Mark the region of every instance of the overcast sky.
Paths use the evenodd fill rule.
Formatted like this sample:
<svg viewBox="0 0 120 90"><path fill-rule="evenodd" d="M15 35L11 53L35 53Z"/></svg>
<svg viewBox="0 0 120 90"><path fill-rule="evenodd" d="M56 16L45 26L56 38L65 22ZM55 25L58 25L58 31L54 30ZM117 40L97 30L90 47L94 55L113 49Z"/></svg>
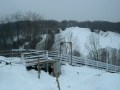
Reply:
<svg viewBox="0 0 120 90"><path fill-rule="evenodd" d="M88 20L92 21L97 20L111 21L116 22L120 21L120 0L0 0L0 16L2 16L13 13L19 11L24 12L31 11L36 12L43 16L44 16L45 19L53 19L61 21L62 20L72 20L83 21Z"/></svg>

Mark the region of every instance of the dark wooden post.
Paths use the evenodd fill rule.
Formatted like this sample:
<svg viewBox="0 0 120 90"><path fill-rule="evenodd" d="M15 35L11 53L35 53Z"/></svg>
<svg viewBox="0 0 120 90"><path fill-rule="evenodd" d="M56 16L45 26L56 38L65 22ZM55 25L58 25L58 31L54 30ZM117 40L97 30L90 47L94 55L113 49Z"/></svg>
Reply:
<svg viewBox="0 0 120 90"><path fill-rule="evenodd" d="M13 48L11 51L11 55L13 58Z"/></svg>
<svg viewBox="0 0 120 90"><path fill-rule="evenodd" d="M58 90L62 90L60 88L60 83L59 82L57 70L55 66L56 62L53 62L53 71L56 78L56 79Z"/></svg>
<svg viewBox="0 0 120 90"><path fill-rule="evenodd" d="M71 66L72 64L72 42L70 42L71 50Z"/></svg>
<svg viewBox="0 0 120 90"><path fill-rule="evenodd" d="M47 63L46 61L47 66L46 70L47 68L47 74L49 72L49 68L48 57L48 51L46 51L46 59Z"/></svg>
<svg viewBox="0 0 120 90"><path fill-rule="evenodd" d="M38 77L40 80L40 62L38 57Z"/></svg>
<svg viewBox="0 0 120 90"><path fill-rule="evenodd" d="M60 55L62 52L62 48L63 42L60 42Z"/></svg>

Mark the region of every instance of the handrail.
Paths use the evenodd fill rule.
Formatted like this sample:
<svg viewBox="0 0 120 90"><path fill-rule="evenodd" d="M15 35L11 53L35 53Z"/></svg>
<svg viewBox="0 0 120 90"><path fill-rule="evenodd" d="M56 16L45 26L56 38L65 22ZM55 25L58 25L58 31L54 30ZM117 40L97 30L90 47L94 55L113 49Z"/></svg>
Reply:
<svg viewBox="0 0 120 90"><path fill-rule="evenodd" d="M25 62L27 62L27 61L28 59L33 60L38 58L45 59L51 58L55 60L59 60L58 59L63 63L67 63L65 62L70 63L71 63L71 56L67 54L63 54L65 55L58 53L60 52L54 51L50 51L48 52L47 50L43 50L41 51L37 50L29 49L27 53L25 49L13 49L12 52L20 52L22 60ZM93 60L89 59L87 59L75 56L72 56L72 65L79 66L84 65L100 69L104 69L109 72L120 72L120 66L115 66L117 65L110 64L103 62ZM26 58L27 60L25 60Z"/></svg>

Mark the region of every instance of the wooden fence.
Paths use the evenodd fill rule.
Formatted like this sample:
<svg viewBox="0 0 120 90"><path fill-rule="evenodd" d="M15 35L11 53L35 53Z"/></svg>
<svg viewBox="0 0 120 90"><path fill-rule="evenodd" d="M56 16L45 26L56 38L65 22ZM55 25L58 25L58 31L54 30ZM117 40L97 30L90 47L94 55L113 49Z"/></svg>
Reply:
<svg viewBox="0 0 120 90"><path fill-rule="evenodd" d="M26 49L11 49L13 50L8 50L0 51L0 56L11 57L20 57L21 55L21 53L26 52Z"/></svg>
<svg viewBox="0 0 120 90"><path fill-rule="evenodd" d="M42 51L36 51L23 53L21 54L21 58L23 62L26 66L29 66L36 65L38 62L39 59L41 63L42 62L44 61L44 62L48 60L48 51L44 51L46 50Z"/></svg>
<svg viewBox="0 0 120 90"><path fill-rule="evenodd" d="M120 72L120 66L118 66L106 63L98 61L87 59L75 56L72 56L72 65L77 66L82 66L83 65L93 67L99 69L103 69L107 71L108 72L114 72L112 73L116 72ZM71 64L71 56L66 54L60 54L57 52L56 52L52 51L54 52L49 52L48 56L52 57L53 58L57 58L55 59L59 58L57 59L61 60L62 63L65 64L63 63L67 63Z"/></svg>
<svg viewBox="0 0 120 90"><path fill-rule="evenodd" d="M21 57L24 63L25 63L29 61L29 62L36 61L36 64L38 59L45 60L47 60L49 57L49 60L55 60L62 61L60 62L64 64L67 63L71 64L71 56L66 54L60 54L60 53L55 51L51 51L49 52L44 50L44 51L33 50L29 50L27 51L23 49L24 50L14 49L11 51L9 51L8 56L11 52L11 56L14 55L16 55L20 56L21 54ZM81 66L83 65L93 67L99 69L103 69L109 72L119 72L120 74L120 66L118 66L102 62L88 59L83 58L75 56L72 56L72 65L75 66ZM7 55L7 54L3 53L4 54L0 54L1 55Z"/></svg>

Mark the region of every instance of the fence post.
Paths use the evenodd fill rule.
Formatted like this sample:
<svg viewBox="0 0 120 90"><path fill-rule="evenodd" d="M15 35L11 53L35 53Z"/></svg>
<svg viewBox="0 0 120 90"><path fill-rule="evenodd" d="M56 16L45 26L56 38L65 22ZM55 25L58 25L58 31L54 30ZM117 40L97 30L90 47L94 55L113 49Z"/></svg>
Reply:
<svg viewBox="0 0 120 90"><path fill-rule="evenodd" d="M85 66L87 66L86 61L86 59L84 59Z"/></svg>
<svg viewBox="0 0 120 90"><path fill-rule="evenodd" d="M47 61L48 59L48 51L46 51L46 57L45 57Z"/></svg>
<svg viewBox="0 0 120 90"><path fill-rule="evenodd" d="M48 69L48 51L46 51L46 58L45 56L47 63L46 61L47 67L47 74L49 70L48 71L49 67Z"/></svg>
<svg viewBox="0 0 120 90"><path fill-rule="evenodd" d="M106 71L108 71L108 60L107 58L106 67Z"/></svg>
<svg viewBox="0 0 120 90"><path fill-rule="evenodd" d="M117 72L117 67L115 65L114 68L115 72Z"/></svg>
<svg viewBox="0 0 120 90"><path fill-rule="evenodd" d="M40 80L40 66L39 57L38 60L38 77Z"/></svg>
<svg viewBox="0 0 120 90"><path fill-rule="evenodd" d="M60 61L62 61L62 54L60 54Z"/></svg>
<svg viewBox="0 0 120 90"><path fill-rule="evenodd" d="M24 54L22 52L21 56L21 60L24 65Z"/></svg>
<svg viewBox="0 0 120 90"><path fill-rule="evenodd" d="M54 62L53 65L53 71L56 78L57 83L58 87L57 85L58 89L59 90L61 90L59 81L58 76L57 70L55 66L56 62Z"/></svg>
<svg viewBox="0 0 120 90"><path fill-rule="evenodd" d="M57 54L58 61L60 61L60 56L58 51Z"/></svg>
<svg viewBox="0 0 120 90"><path fill-rule="evenodd" d="M13 49L11 50L12 56L13 58Z"/></svg>
<svg viewBox="0 0 120 90"><path fill-rule="evenodd" d="M97 70L99 66L98 60L97 63Z"/></svg>
<svg viewBox="0 0 120 90"><path fill-rule="evenodd" d="M72 42L70 42L71 46L71 66L72 64Z"/></svg>
<svg viewBox="0 0 120 90"><path fill-rule="evenodd" d="M106 66L106 71L108 71L108 62Z"/></svg>

